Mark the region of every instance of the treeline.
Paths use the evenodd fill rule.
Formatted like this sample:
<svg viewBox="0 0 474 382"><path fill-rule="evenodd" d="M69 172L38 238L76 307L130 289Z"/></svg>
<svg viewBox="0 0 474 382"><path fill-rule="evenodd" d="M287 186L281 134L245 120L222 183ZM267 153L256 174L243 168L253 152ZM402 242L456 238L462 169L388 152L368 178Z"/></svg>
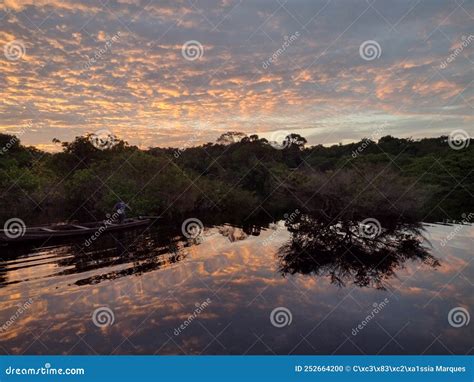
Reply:
<svg viewBox="0 0 474 382"><path fill-rule="evenodd" d="M318 213L330 220L361 220L372 216L387 224L401 217L412 220L434 220L459 219L473 211L474 175L474 148L468 146L457 151L449 146L447 137L429 138L418 140L383 137L377 142L366 139L356 143L343 145L306 147L306 139L297 134L289 134L282 143L270 142L255 135L247 136L243 133L229 132L221 136L216 142L197 147L140 149L112 136L107 137L110 144L99 146L93 135L78 137L72 142L57 142L63 149L58 153L45 153L33 147L23 146L17 137L0 133L0 222L13 217L22 218L27 224L52 222L60 220L102 220L118 199L122 199L132 208L131 215L159 215L179 219L185 216L206 214L230 216L234 219L248 219L262 215L277 217L295 210Z"/></svg>

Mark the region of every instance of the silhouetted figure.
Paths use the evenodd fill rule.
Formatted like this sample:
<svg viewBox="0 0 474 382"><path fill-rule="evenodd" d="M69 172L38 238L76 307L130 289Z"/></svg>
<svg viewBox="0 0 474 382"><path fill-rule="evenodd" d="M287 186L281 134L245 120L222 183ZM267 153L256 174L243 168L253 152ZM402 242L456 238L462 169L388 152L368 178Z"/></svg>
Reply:
<svg viewBox="0 0 474 382"><path fill-rule="evenodd" d="M129 208L130 208L127 204L122 201L118 201L115 205L114 208L115 212L117 215L117 219L120 224L124 223L126 218L126 209Z"/></svg>

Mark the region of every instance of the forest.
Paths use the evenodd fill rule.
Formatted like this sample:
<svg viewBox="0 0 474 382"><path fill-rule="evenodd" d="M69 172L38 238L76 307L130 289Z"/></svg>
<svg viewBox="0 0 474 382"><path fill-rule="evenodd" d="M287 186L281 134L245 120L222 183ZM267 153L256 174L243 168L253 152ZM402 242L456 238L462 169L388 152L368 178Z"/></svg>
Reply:
<svg viewBox="0 0 474 382"><path fill-rule="evenodd" d="M309 147L305 138L297 134L288 134L282 143L271 142L256 135L230 132L221 135L216 142L193 147L140 149L112 135L107 147L96 147L93 134L77 137L71 142L53 141L60 146L60 152L48 153L22 144L18 137L0 133L0 223L14 216L23 219L27 224L66 221L94 221L104 219L119 199L130 205L129 216L158 215L173 219L181 219L187 216L230 216L235 221L252 219L261 216L276 219L297 209L322 216L330 221L376 218L386 225L401 218L412 221L446 221L461 220L474 209L474 148L469 146L456 150L449 146L447 136L417 140L385 136L376 141L366 139L353 143L328 146L318 145Z"/></svg>

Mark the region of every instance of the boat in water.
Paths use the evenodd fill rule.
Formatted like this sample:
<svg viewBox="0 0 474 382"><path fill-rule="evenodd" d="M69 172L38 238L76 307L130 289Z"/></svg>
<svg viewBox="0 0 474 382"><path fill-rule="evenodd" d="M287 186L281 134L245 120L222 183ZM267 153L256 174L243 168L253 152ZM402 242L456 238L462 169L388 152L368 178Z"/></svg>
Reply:
<svg viewBox="0 0 474 382"><path fill-rule="evenodd" d="M85 236L99 235L105 232L113 232L133 229L139 227L148 226L152 224L156 218L150 217L138 217L136 218L130 218L121 223L108 220L85 223L65 223L43 226L18 228L14 231L7 229L0 229L0 242L12 243L10 242L18 243L30 241L35 241Z"/></svg>

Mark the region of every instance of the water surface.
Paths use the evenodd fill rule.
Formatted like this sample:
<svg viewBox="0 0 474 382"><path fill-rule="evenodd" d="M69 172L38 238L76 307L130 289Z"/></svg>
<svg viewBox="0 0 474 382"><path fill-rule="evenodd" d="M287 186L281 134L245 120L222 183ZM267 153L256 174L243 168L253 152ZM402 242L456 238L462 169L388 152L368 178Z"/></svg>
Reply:
<svg viewBox="0 0 474 382"><path fill-rule="evenodd" d="M263 229L257 226L243 228L229 225L207 227L199 239L186 239L177 231L158 227L138 236L133 233L103 236L91 248L80 242L52 245L42 248L1 248L0 277L0 324L6 323L0 331L0 352L12 354L452 354L473 354L473 324L456 328L448 323L448 314L454 308L463 307L472 313L474 272L472 263L474 226L424 224L420 246L427 251L420 254L406 242L396 244L389 257L378 254L379 243L366 254L363 246L355 250L331 241L333 237L319 231L311 235L293 230L279 222ZM105 308L113 314L113 324L100 327L93 322L93 312ZM317 257L303 255L308 249L319 252ZM271 323L272 311L279 312Z"/></svg>

